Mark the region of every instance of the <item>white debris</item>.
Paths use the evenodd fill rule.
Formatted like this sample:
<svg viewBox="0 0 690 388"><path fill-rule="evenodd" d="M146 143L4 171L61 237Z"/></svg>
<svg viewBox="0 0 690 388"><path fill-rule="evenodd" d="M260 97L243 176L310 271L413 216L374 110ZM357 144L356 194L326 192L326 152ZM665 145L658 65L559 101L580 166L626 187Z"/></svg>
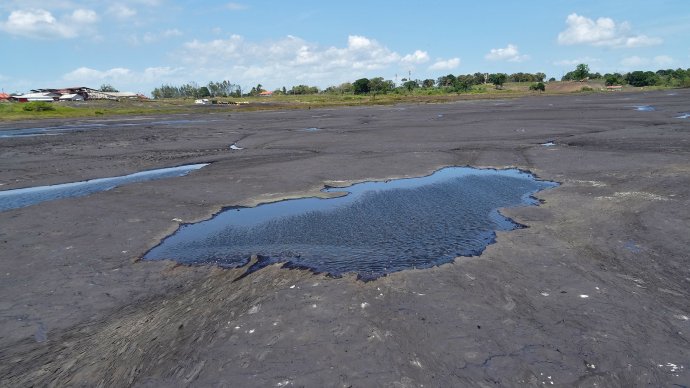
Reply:
<svg viewBox="0 0 690 388"><path fill-rule="evenodd" d="M686 321L690 320L690 318L686 315L682 315L681 314L673 316L678 319Z"/></svg>
<svg viewBox="0 0 690 388"><path fill-rule="evenodd" d="M238 326L235 326L234 329L236 330L238 330L242 327Z"/></svg>
<svg viewBox="0 0 690 388"><path fill-rule="evenodd" d="M361 308L363 309L369 306L369 303L368 302L364 302L362 303L361 304Z"/></svg>
<svg viewBox="0 0 690 388"><path fill-rule="evenodd" d="M550 294L546 292L542 292L539 294L545 297L548 297Z"/></svg>
<svg viewBox="0 0 690 388"><path fill-rule="evenodd" d="M231 150L243 150L244 148L237 146L236 143L233 143L230 147Z"/></svg>
<svg viewBox="0 0 690 388"><path fill-rule="evenodd" d="M284 380L279 382L275 385L278 387L283 387L288 385L292 385L292 382L289 380Z"/></svg>
<svg viewBox="0 0 690 388"><path fill-rule="evenodd" d="M589 295L583 294L579 295L580 298L589 298Z"/></svg>
<svg viewBox="0 0 690 388"><path fill-rule="evenodd" d="M250 329L248 332L249 334L253 334L255 331L255 329Z"/></svg>
<svg viewBox="0 0 690 388"><path fill-rule="evenodd" d="M288 288L293 289L295 288L295 285L293 285Z"/></svg>
<svg viewBox="0 0 690 388"><path fill-rule="evenodd" d="M252 306L248 311L248 314L254 314L260 311L261 307L260 303L259 305Z"/></svg>
<svg viewBox="0 0 690 388"><path fill-rule="evenodd" d="M183 222L183 220L179 218L173 218L172 221L177 222Z"/></svg>

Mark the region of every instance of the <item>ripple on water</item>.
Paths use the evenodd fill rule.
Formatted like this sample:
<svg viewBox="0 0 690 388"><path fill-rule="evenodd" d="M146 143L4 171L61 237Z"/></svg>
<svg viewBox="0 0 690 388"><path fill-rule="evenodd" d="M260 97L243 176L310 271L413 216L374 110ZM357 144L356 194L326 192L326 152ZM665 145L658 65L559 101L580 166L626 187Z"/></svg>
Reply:
<svg viewBox="0 0 690 388"><path fill-rule="evenodd" d="M304 268L338 277L350 271L367 281L393 272L414 268L426 268L453 261L456 257L478 255L495 239L495 230L511 230L520 226L500 214L498 208L537 204L530 194L557 185L552 182L540 181L530 174L516 170L487 170L454 167L442 169L427 177L355 184L345 188L325 188L324 192L348 192L344 196L328 199L311 197L265 204L252 208L229 208L209 220L183 226L144 256L147 260L171 259L186 264L214 264L224 267L241 267L248 263L252 255L258 255L259 261L248 269L249 273L272 263L282 262L287 268Z"/></svg>

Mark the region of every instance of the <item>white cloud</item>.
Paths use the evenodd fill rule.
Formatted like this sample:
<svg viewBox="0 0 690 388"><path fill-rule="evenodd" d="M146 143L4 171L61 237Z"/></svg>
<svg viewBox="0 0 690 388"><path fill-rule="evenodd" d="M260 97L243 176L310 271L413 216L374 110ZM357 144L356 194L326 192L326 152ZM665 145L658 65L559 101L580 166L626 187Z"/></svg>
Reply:
<svg viewBox="0 0 690 388"><path fill-rule="evenodd" d="M239 11L244 10L248 8L246 5L234 2L230 2L225 5L225 9L226 8L232 11Z"/></svg>
<svg viewBox="0 0 690 388"><path fill-rule="evenodd" d="M110 83L119 88L119 85L160 84L168 81L179 82L179 77L184 75L184 69L180 68L164 67L150 67L138 72L125 68L114 68L106 70L98 70L86 67L80 67L62 76L62 80L81 85L96 87L104 83Z"/></svg>
<svg viewBox="0 0 690 388"><path fill-rule="evenodd" d="M632 34L630 24L627 22L616 23L612 18L602 17L595 20L574 13L569 15L566 20L567 28L558 35L558 44L567 45L586 44L596 46L624 47L629 48L657 45L662 43L662 39L651 37L644 35L636 35Z"/></svg>
<svg viewBox="0 0 690 388"><path fill-rule="evenodd" d="M176 55L197 73L202 75L207 79L242 79L248 82L277 83L294 82L316 84L335 83L354 79L359 76L380 75L385 68L408 66L411 62L428 60L428 54L418 50L411 54L403 56L389 49L375 40L363 36L353 35L349 36L345 47L323 47L294 36L288 36L277 40L262 42L252 42L239 35L233 35L228 38L205 41L194 40L186 43Z"/></svg>
<svg viewBox="0 0 690 388"><path fill-rule="evenodd" d="M671 57L666 55L660 55L652 58L636 56L627 57L621 60L620 64L628 69L637 69L654 67L656 68L669 66L674 64L675 60Z"/></svg>
<svg viewBox="0 0 690 388"><path fill-rule="evenodd" d="M560 60L553 62L554 65L559 66L573 66L584 63L586 64L599 62L602 61L598 58L586 57L579 57L581 58L570 59L566 59Z"/></svg>
<svg viewBox="0 0 690 388"><path fill-rule="evenodd" d="M137 46L143 44L148 44L155 43L162 40L175 37L182 36L183 34L181 31L175 28L176 29L170 29L158 32L145 32L144 34L140 35L135 34L129 35L128 40L131 45Z"/></svg>
<svg viewBox="0 0 690 388"><path fill-rule="evenodd" d="M456 68L460 65L460 61L461 62L459 58L450 58L452 59L444 60L438 60L430 66L429 65L429 70L451 70Z"/></svg>
<svg viewBox="0 0 690 388"><path fill-rule="evenodd" d="M520 55L517 45L509 44L506 48L491 49L489 53L485 55L485 58L489 60L504 60L512 62L521 62L529 59L528 55Z"/></svg>
<svg viewBox="0 0 690 388"><path fill-rule="evenodd" d="M126 20L136 16L137 12L136 10L128 7L124 4L120 3L116 3L109 6L107 9L108 14L112 15L116 18L122 20Z"/></svg>
<svg viewBox="0 0 690 388"><path fill-rule="evenodd" d="M91 10L81 9L77 9L70 15L69 19L73 22L79 24L92 24L98 22L99 18L95 11Z"/></svg>
<svg viewBox="0 0 690 388"><path fill-rule="evenodd" d="M671 57L666 55L658 55L660 56L655 56L653 59L654 63L660 66L669 66L675 64L675 60Z"/></svg>
<svg viewBox="0 0 690 388"><path fill-rule="evenodd" d="M637 56L630 56L632 57L627 57L621 60L620 64L628 68L647 65L650 63L650 59Z"/></svg>
<svg viewBox="0 0 690 388"><path fill-rule="evenodd" d="M406 55L401 58L402 62L413 64L418 64L425 63L429 61L429 56L427 52L419 50L416 50L414 53Z"/></svg>
<svg viewBox="0 0 690 388"><path fill-rule="evenodd" d="M32 38L43 38L47 39L56 38L75 38L80 34L89 30L100 19L95 11L84 9L76 9L70 14L65 15L60 19L56 18L52 13L43 9L36 9L32 10L16 10L11 12L6 22L0 22L0 30L4 31L10 34L20 36Z"/></svg>

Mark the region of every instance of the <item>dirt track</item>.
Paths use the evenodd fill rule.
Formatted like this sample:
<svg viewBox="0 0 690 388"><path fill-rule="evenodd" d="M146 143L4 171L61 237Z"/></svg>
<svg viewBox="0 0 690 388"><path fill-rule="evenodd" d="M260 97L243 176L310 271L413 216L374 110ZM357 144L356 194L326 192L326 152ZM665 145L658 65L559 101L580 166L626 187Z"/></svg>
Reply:
<svg viewBox="0 0 690 388"><path fill-rule="evenodd" d="M61 135L0 139L1 190L126 174L146 169L201 162L214 163L185 177L130 185L82 198L62 200L0 213L0 385L157 386L488 386L501 385L660 386L690 386L690 197L690 120L674 118L690 109L690 90L663 92L536 97L499 101L468 101L449 104L244 113L203 113L166 119L191 121L151 126L158 118L142 118L139 125L69 132ZM206 218L227 205L250 205L271 200L314 193L326 183L422 175L446 165L523 168L563 185L539 194L544 204L504 212L530 228L504 233L482 255L432 269L400 272L370 283L269 267L233 283L243 270L177 267L172 264L135 260L177 227L177 218L189 222ZM635 111L635 105L653 105L656 112ZM0 123L0 130L36 123ZM235 142L245 150L228 149ZM539 145L553 139L555 147Z"/></svg>

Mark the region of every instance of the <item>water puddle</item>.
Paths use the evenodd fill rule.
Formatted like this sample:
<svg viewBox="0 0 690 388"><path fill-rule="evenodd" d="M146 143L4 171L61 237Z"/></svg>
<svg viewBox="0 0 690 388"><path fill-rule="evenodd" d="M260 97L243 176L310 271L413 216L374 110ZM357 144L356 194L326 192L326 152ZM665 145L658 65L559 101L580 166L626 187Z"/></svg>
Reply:
<svg viewBox="0 0 690 388"><path fill-rule="evenodd" d="M209 164L206 163L144 171L123 176L111 177L61 184L0 191L0 211L3 211L25 207L48 201L72 197L79 197L89 195L97 192L106 191L125 184L184 176L190 172L201 168Z"/></svg>
<svg viewBox="0 0 690 388"><path fill-rule="evenodd" d="M286 268L304 268L338 277L346 273L356 273L359 279L372 280L390 273L415 268L427 268L453 261L458 256L479 255L495 238L495 231L516 229L521 226L498 213L499 208L539 204L531 195L543 189L555 187L556 183L538 180L532 175L515 169L507 170L476 169L465 167L443 168L427 177L362 183L343 188L324 188L323 193L347 193L340 197L325 199L313 197L281 201L250 208L228 208L211 219L194 224L185 224L146 254L143 259L154 260L170 259L185 264L215 264L228 269L247 265L254 254L260 259L248 269L250 273L273 263L283 263Z"/></svg>
<svg viewBox="0 0 690 388"><path fill-rule="evenodd" d="M636 110L639 111L653 111L657 110L653 107L649 105L642 105L638 106L635 106Z"/></svg>
<svg viewBox="0 0 690 388"><path fill-rule="evenodd" d="M155 125L169 125L195 123L214 121L220 120L187 120L170 120L147 122L149 121L143 121L135 123L91 123L64 125L60 125L45 127L17 128L7 129L0 129L0 138L28 137L35 136L56 135L69 132L93 130L98 129L138 126Z"/></svg>
<svg viewBox="0 0 690 388"><path fill-rule="evenodd" d="M685 119L690 118L690 113L683 113L678 116L675 118L681 119Z"/></svg>
<svg viewBox="0 0 690 388"><path fill-rule="evenodd" d="M313 127L309 127L311 128L307 128L298 130L298 131L305 132L317 132L322 130L321 128Z"/></svg>

